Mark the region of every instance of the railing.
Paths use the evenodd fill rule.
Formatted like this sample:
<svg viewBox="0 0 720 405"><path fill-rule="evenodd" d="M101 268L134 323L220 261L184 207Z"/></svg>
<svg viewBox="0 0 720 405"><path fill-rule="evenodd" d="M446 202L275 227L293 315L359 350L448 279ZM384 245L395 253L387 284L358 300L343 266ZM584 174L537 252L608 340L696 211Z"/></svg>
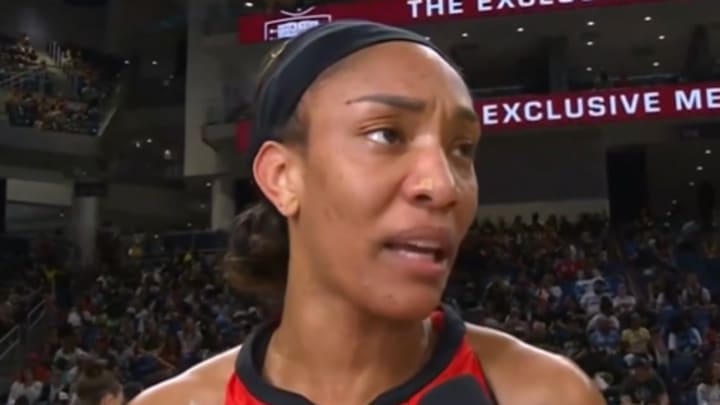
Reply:
<svg viewBox="0 0 720 405"><path fill-rule="evenodd" d="M48 335L49 322L47 316L47 301L43 300L30 310L26 322L13 328L0 339L0 395L8 389L19 368L21 368L28 352L39 349L44 343Z"/></svg>
<svg viewBox="0 0 720 405"><path fill-rule="evenodd" d="M42 67L36 66L22 72L16 74L4 80L0 81L0 88L13 88L19 86L26 79L42 70Z"/></svg>
<svg viewBox="0 0 720 405"><path fill-rule="evenodd" d="M12 359L16 348L20 342L20 326L15 326L3 336L0 340L0 365L8 365L8 360ZM2 366L0 366L0 379L2 376Z"/></svg>

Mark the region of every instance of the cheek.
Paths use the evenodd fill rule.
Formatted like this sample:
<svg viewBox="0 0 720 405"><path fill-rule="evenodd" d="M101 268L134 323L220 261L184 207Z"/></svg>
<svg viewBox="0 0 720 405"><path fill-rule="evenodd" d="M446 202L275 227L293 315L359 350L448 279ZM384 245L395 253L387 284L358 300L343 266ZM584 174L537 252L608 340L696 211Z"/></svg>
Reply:
<svg viewBox="0 0 720 405"><path fill-rule="evenodd" d="M362 227L371 223L373 218L381 213L384 199L383 183L370 173L371 171L354 165L340 156L326 158L322 165L315 164L308 173L305 191L306 209L314 211L320 216L322 227L358 230Z"/></svg>

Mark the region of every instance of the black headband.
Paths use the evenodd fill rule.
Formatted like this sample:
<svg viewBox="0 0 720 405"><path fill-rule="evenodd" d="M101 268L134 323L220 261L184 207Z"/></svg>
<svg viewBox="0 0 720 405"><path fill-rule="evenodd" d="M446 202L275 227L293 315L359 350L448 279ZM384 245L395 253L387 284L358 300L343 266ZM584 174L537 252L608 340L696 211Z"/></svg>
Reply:
<svg viewBox="0 0 720 405"><path fill-rule="evenodd" d="M403 29L382 24L359 20L342 20L323 25L310 30L291 40L280 50L268 72L256 95L250 146L251 163L264 141L278 140L277 130L285 126L294 112L303 94L322 72L342 59L369 46L392 41L401 41L417 43L429 47L447 60L449 60L436 46L419 34Z"/></svg>

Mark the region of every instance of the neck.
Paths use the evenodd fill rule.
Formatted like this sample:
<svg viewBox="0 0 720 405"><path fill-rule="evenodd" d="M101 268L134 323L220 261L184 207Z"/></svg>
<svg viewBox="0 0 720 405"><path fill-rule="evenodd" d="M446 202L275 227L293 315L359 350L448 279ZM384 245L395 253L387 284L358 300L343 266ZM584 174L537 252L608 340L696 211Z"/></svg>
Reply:
<svg viewBox="0 0 720 405"><path fill-rule="evenodd" d="M430 335L422 321L400 322L383 319L365 313L343 299L309 286L314 285L308 280L289 280L281 323L271 339L266 357L264 372L271 383L287 390L300 393L316 403L337 403L338 398L362 399L367 404L378 395L408 380L419 370L427 359L431 349Z"/></svg>

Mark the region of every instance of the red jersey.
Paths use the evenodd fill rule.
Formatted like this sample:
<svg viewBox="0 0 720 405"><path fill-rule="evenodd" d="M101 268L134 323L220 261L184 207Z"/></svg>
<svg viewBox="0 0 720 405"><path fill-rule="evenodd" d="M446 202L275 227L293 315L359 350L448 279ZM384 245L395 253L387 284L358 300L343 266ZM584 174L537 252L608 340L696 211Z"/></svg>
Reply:
<svg viewBox="0 0 720 405"><path fill-rule="evenodd" d="M485 377L480 363L466 338L465 324L457 314L446 307L433 313L431 317L432 324L439 336L432 356L422 369L409 381L377 397L370 405L417 405L422 397L427 391L452 378L467 375L473 376L486 394L495 403L494 397ZM266 382L262 375L263 361L275 325L269 324L255 330L242 346L236 362L236 368L227 385L224 405L313 405L309 400L297 394L279 389Z"/></svg>

